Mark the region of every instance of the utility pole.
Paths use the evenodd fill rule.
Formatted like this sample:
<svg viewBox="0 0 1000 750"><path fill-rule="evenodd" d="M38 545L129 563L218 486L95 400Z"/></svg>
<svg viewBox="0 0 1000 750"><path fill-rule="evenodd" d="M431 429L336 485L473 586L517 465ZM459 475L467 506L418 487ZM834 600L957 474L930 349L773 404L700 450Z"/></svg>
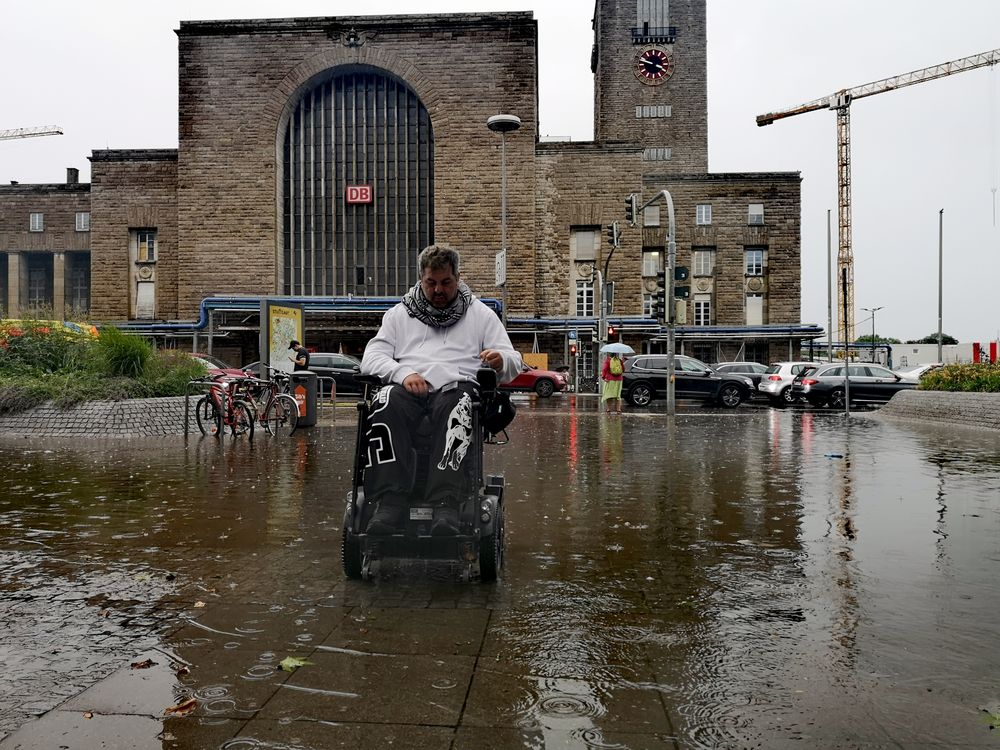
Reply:
<svg viewBox="0 0 1000 750"><path fill-rule="evenodd" d="M943 353L942 349L943 337L942 327L943 311L943 237L943 218L944 208L939 210L939 268L938 291L938 321L937 344L937 363L943 363Z"/></svg>

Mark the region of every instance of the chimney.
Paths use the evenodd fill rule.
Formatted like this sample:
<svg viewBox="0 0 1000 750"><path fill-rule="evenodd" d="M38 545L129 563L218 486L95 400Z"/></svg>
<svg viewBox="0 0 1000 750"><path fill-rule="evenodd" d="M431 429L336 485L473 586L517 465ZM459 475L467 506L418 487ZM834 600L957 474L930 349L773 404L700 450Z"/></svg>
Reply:
<svg viewBox="0 0 1000 750"><path fill-rule="evenodd" d="M78 184L79 180L79 169L70 167L66 171L66 184Z"/></svg>

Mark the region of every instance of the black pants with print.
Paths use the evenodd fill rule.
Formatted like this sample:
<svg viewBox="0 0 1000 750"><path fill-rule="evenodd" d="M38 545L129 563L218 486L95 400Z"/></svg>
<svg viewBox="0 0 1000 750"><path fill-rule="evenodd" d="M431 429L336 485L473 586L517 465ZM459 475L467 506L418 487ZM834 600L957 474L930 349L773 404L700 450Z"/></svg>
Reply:
<svg viewBox="0 0 1000 750"><path fill-rule="evenodd" d="M428 450L426 486L420 496L411 499L436 505L447 504L456 508L474 486L478 447L472 431L472 414L475 385L461 382L457 387L420 396L413 395L400 385L387 386L380 389L371 406L366 441L365 495L369 500L409 506L417 472L417 454Z"/></svg>

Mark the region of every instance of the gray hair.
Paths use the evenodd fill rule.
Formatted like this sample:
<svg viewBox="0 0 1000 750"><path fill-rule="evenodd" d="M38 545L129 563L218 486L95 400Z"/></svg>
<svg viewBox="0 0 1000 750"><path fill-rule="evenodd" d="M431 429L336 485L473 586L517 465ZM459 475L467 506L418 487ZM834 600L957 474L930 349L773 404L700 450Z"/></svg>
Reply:
<svg viewBox="0 0 1000 750"><path fill-rule="evenodd" d="M441 244L433 244L422 250L418 257L418 265L421 278L426 270L438 271L449 265L455 276L459 276L460 260L458 251L449 246Z"/></svg>

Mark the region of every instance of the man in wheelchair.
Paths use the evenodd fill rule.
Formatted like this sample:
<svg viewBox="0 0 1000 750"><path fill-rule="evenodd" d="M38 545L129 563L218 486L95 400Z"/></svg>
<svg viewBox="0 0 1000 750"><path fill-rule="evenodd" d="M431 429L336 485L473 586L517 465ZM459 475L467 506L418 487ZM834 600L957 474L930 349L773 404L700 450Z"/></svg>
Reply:
<svg viewBox="0 0 1000 750"><path fill-rule="evenodd" d="M379 333L367 344L361 367L362 374L376 376L384 385L374 397L369 415L364 477L365 497L377 504L365 530L368 535L392 535L400 530L407 518L414 475L414 458L416 449L430 450L423 502L434 508L430 531L433 536L457 535L460 529L459 508L477 479L470 449L478 436L473 436L473 411L477 398L477 371L485 366L497 373L497 382L508 382L519 373L522 363L497 315L472 294L460 277L460 259L457 250L443 245L425 247L418 258L420 279L398 304L385 313Z"/></svg>

